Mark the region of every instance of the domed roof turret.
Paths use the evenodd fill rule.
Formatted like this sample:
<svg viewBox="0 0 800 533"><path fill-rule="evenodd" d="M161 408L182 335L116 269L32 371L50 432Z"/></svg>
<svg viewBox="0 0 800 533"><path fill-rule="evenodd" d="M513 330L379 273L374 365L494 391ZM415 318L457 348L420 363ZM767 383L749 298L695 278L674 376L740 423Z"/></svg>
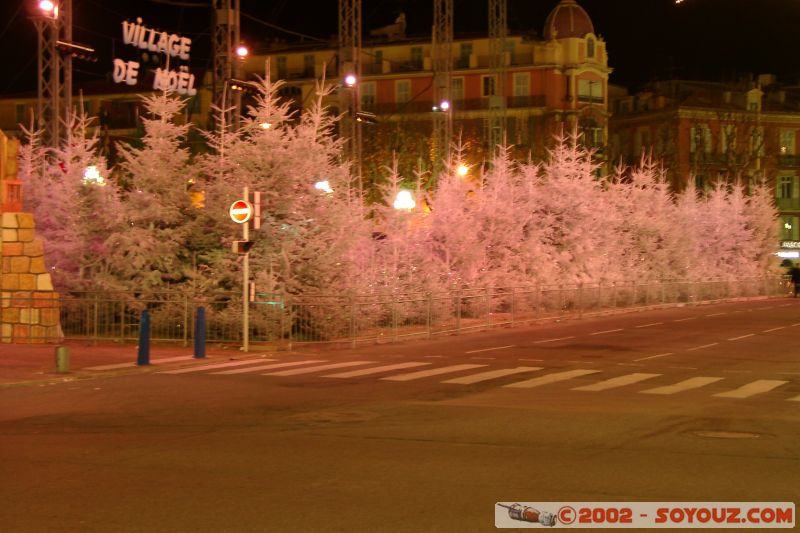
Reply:
<svg viewBox="0 0 800 533"><path fill-rule="evenodd" d="M575 37L581 38L590 33L595 33L592 22L585 10L574 0L561 0L546 19L544 31L544 37L548 40Z"/></svg>

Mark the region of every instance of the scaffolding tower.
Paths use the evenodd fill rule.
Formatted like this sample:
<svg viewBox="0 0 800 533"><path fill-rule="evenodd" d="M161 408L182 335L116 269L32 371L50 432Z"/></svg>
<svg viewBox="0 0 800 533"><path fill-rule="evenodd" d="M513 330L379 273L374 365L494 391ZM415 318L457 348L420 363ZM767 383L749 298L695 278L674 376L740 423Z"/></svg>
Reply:
<svg viewBox="0 0 800 533"><path fill-rule="evenodd" d="M361 123L358 119L361 111L360 88L362 69L361 60L362 38L362 17L361 0L339 0L338 7L339 33L338 31L339 47L338 64L340 112L342 116L340 123L340 135L345 140L344 151L345 155L352 163L356 178L356 187L359 197L363 197L362 168L362 136Z"/></svg>
<svg viewBox="0 0 800 533"><path fill-rule="evenodd" d="M54 10L48 13L40 12L32 18L37 31L37 110L36 125L43 133L42 142L45 147L58 148L63 140L69 133L68 121L72 105L72 56L68 54L61 55L58 47L60 42L70 43L72 39L72 0L60 0Z"/></svg>
<svg viewBox="0 0 800 533"><path fill-rule="evenodd" d="M507 142L506 97L507 92L506 85L507 67L506 63L507 19L507 0L489 0L489 55L490 77L493 81L494 87L489 100L489 115L488 126L486 130L486 139L488 146L488 152L492 157L496 154L498 146Z"/></svg>
<svg viewBox="0 0 800 533"><path fill-rule="evenodd" d="M433 132L432 137L433 175L436 176L444 164L449 164L450 158L450 145L452 138L452 118L451 83L453 64L452 52L453 34L453 0L434 0L434 6L432 36L433 103Z"/></svg>
<svg viewBox="0 0 800 533"><path fill-rule="evenodd" d="M213 102L220 110L226 126L234 130L238 129L240 119L241 97L241 92L231 88L230 81L239 78L240 63L235 54L235 48L240 44L240 0L212 0L214 22L213 45L213 71L212 75L213 95Z"/></svg>

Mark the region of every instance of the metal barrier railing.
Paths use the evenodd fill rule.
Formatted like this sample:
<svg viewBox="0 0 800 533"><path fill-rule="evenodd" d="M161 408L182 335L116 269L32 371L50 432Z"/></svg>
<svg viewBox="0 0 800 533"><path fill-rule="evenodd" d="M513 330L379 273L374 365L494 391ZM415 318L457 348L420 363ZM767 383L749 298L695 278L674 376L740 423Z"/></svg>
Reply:
<svg viewBox="0 0 800 533"><path fill-rule="evenodd" d="M659 282L488 288L465 288L433 293L406 293L342 296L320 295L289 296L276 294L260 295L250 304L250 341L256 343L280 342L292 344L326 342L380 342L415 336L422 337L520 324L567 315L585 315L618 309L677 304L688 304L743 297L788 295L790 291L787 279L777 277L740 280L708 280L698 281L670 280ZM157 293L144 298L128 293L73 292L47 298L35 291L0 293L3 312L0 327L3 342L21 342L24 338L16 333L24 331L29 342L57 341L61 338L126 342L137 340L141 311L149 310L152 341L175 341L187 346L193 341L197 307L204 306L206 316L206 341L213 343L236 343L242 340L242 302L240 293L218 293L201 297L192 297L178 293ZM60 330L36 326L37 322L54 324L55 312L60 318Z"/></svg>

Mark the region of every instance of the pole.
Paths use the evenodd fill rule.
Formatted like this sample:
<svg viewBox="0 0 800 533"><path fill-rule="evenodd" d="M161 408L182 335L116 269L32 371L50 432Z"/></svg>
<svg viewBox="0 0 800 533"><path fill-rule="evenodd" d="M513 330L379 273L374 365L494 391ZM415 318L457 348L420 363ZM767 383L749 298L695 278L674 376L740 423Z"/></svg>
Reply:
<svg viewBox="0 0 800 533"><path fill-rule="evenodd" d="M194 335L194 358L205 358L205 339L206 333L205 310L203 306L198 306L196 313L196 317Z"/></svg>
<svg viewBox="0 0 800 533"><path fill-rule="evenodd" d="M246 251L243 258L243 278L242 293L243 315L243 344L242 349L245 353L249 351L249 251ZM245 243L249 241L249 221L242 224L243 232L243 239ZM245 201L249 200L249 188L244 186L243 197Z"/></svg>
<svg viewBox="0 0 800 533"><path fill-rule="evenodd" d="M137 361L137 365L149 365L149 338L150 324L149 313L146 308L141 315L139 335L139 341Z"/></svg>

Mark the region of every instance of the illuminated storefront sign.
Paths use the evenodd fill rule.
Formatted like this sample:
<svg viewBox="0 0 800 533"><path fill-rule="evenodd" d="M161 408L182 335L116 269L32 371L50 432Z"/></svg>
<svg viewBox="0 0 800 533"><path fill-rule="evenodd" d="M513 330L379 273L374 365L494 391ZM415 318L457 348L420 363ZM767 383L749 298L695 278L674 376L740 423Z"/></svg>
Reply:
<svg viewBox="0 0 800 533"><path fill-rule="evenodd" d="M135 24L127 21L122 22L122 32L124 44L149 52L164 54L167 58L167 68L156 68L153 84L153 89L171 91L182 95L193 96L197 93L195 86L195 76L189 72L187 66L181 66L176 70L169 69L169 57L178 60L189 60L192 40L177 34L169 33L146 27L141 18L137 18ZM114 57L112 77L115 83L124 83L132 86L137 84L140 71L140 63L136 61L127 61Z"/></svg>

